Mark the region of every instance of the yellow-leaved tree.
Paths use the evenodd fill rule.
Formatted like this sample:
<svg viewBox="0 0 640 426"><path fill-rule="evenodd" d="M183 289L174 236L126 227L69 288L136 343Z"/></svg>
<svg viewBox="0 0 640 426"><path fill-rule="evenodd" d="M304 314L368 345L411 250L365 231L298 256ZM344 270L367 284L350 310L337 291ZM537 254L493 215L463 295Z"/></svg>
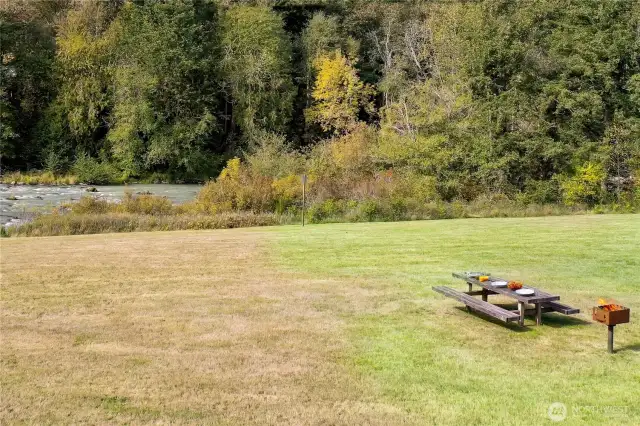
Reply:
<svg viewBox="0 0 640 426"><path fill-rule="evenodd" d="M349 58L345 57L338 49L333 53L320 55L314 62L314 66L318 71L314 89L312 95L314 102L312 106L305 111L306 118L311 121L316 122L326 131L332 131L338 134L349 133L357 125L359 112L363 109L369 113L372 109L371 99L375 90L369 85L362 82L359 77Z"/></svg>

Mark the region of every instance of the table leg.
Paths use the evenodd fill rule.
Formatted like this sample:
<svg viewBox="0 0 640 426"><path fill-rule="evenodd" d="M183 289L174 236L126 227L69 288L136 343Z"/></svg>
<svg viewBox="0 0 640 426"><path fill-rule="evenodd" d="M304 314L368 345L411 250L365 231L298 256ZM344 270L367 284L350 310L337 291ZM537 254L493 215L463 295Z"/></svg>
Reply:
<svg viewBox="0 0 640 426"><path fill-rule="evenodd" d="M536 323L538 326L542 325L542 308L541 303L537 303L535 304L536 310Z"/></svg>
<svg viewBox="0 0 640 426"><path fill-rule="evenodd" d="M525 307L525 306L524 302L518 302L518 310L520 315L519 324L520 326L524 326Z"/></svg>
<svg viewBox="0 0 640 426"><path fill-rule="evenodd" d="M488 293L487 289L483 288L481 298L482 296L482 301L487 302L488 298Z"/></svg>
<svg viewBox="0 0 640 426"><path fill-rule="evenodd" d="M472 290L472 286L473 287L472 283L468 283L469 292L473 291Z"/></svg>

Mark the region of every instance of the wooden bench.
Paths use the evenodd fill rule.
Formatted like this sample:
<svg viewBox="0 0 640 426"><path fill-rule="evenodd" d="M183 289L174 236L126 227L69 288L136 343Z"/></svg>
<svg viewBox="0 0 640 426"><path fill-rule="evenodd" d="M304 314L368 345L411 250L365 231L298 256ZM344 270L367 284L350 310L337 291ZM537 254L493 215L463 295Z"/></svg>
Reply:
<svg viewBox="0 0 640 426"><path fill-rule="evenodd" d="M574 308L556 301L553 301L542 304L543 308L547 308L551 311L559 312L563 314L568 315L578 314L581 311L577 308Z"/></svg>
<svg viewBox="0 0 640 426"><path fill-rule="evenodd" d="M520 320L520 315L487 302L476 299L469 295L444 286L438 286L436 287L432 287L433 290L446 296L457 300L465 304L469 308L505 322L516 321Z"/></svg>
<svg viewBox="0 0 640 426"><path fill-rule="evenodd" d="M544 313L557 312L561 313L565 315L571 315L579 313L581 309L571 307L567 305L554 301L543 303L541 305L541 312ZM535 309L526 309L524 314L530 315L535 314ZM511 312L518 313L518 310L511 310Z"/></svg>

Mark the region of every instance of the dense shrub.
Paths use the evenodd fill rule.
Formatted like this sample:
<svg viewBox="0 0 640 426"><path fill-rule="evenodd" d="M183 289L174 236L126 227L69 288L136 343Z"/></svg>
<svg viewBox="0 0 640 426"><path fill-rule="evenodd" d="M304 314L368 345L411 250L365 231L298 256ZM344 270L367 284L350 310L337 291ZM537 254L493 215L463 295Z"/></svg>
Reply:
<svg viewBox="0 0 640 426"><path fill-rule="evenodd" d="M152 215L165 215L174 213L174 207L171 201L167 198L146 194L142 194L134 196L131 192L125 192L125 195L122 201L117 206L117 210L128 213Z"/></svg>
<svg viewBox="0 0 640 426"><path fill-rule="evenodd" d="M552 179L550 180L528 180L525 185L525 191L517 195L516 198L520 201L526 204L532 203L539 204L543 204L556 203L562 201L561 188L558 179Z"/></svg>
<svg viewBox="0 0 640 426"><path fill-rule="evenodd" d="M93 214L116 213L126 213L150 215L161 215L176 214L180 212L180 209L172 204L169 198L146 194L140 194L134 195L130 191L126 191L123 199L119 202L113 202L89 196L82 197L78 202L67 204L62 207L62 211L69 210L74 214Z"/></svg>
<svg viewBox="0 0 640 426"><path fill-rule="evenodd" d="M376 141L376 131L368 126L358 125L352 133L331 139L315 146L309 155L307 168L310 177L309 181L310 195L316 201L333 198L346 199L375 195L376 190L380 190L380 182L376 182L378 168L375 163L372 149Z"/></svg>
<svg viewBox="0 0 640 426"><path fill-rule="evenodd" d="M83 196L78 202L72 203L67 204L63 206L61 210L69 209L72 213L77 214L101 214L106 213L112 211L115 207L115 203L110 203L105 200L103 200L89 196Z"/></svg>
<svg viewBox="0 0 640 426"><path fill-rule="evenodd" d="M273 193L275 197L275 209L276 213L281 213L297 205L302 196L302 192L301 177L297 175L289 175L280 179L274 180L272 184Z"/></svg>
<svg viewBox="0 0 640 426"><path fill-rule="evenodd" d="M90 157L85 154L81 154L76 160L72 168L73 173L77 176L80 182L91 184L107 184L121 181L122 177L117 168L111 164L106 162L100 162L94 158Z"/></svg>
<svg viewBox="0 0 640 426"><path fill-rule="evenodd" d="M361 201L329 200L312 204L307 211L306 218L311 223L327 223L344 221L353 222L388 221L448 219L461 218L527 217L548 216L575 214L585 214L589 211L586 205L575 205L571 207L560 204L523 204L498 194L493 196L480 197L472 202L444 202L440 201L420 202L413 199L404 200L370 199ZM599 212L632 212L635 210L611 206L603 206Z"/></svg>
<svg viewBox="0 0 640 426"><path fill-rule="evenodd" d="M253 173L274 178L282 178L286 176L299 174L303 173L305 166L305 159L303 155L291 149L282 135L268 132L255 132L251 137L249 141L250 149L246 156L246 162Z"/></svg>
<svg viewBox="0 0 640 426"><path fill-rule="evenodd" d="M466 180L445 179L441 181L427 171L433 166L427 163L425 168L418 167L418 163L394 169L388 166L388 153L381 156L379 133L374 129L359 123L353 131L315 145L304 158L297 154L288 153L282 138L268 137L242 161L237 158L230 160L218 178L205 186L195 203L196 211L213 213L225 211L284 212L295 212L301 207L302 197L300 174L308 173L307 198L307 219L312 222L436 219L470 217L494 217L542 215L580 212L607 201L606 173L599 163L590 162L578 168L574 175L562 178L527 180L522 191L517 191L508 185L492 184L493 191L481 187L470 177ZM603 207L605 211L633 211L640 205L634 192L629 192L615 205ZM459 198L450 198L450 194L460 194Z"/></svg>
<svg viewBox="0 0 640 426"><path fill-rule="evenodd" d="M237 157L228 161L227 165L216 180L207 183L197 196L197 205L205 212L216 213L234 210L248 210L256 212L263 212L272 211L275 204L274 194L272 184L272 178L254 173L243 163Z"/></svg>
<svg viewBox="0 0 640 426"><path fill-rule="evenodd" d="M329 199L312 204L308 209L306 214L310 223L317 223L339 221L345 217L348 209L358 204L355 202L348 202L340 200Z"/></svg>
<svg viewBox="0 0 640 426"><path fill-rule="evenodd" d="M564 199L566 204L570 206L579 203L585 203L591 206L603 201L604 191L604 181L606 177L605 171L601 165L593 163L587 163L583 166L578 168L574 176L565 180L562 186L564 193Z"/></svg>

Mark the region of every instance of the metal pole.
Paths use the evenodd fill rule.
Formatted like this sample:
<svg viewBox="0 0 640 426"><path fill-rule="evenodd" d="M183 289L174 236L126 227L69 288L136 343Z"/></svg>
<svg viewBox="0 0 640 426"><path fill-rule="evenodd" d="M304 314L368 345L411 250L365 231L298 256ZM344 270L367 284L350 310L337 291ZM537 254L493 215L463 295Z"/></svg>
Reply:
<svg viewBox="0 0 640 426"><path fill-rule="evenodd" d="M303 185L302 192L302 225L304 228L305 222L305 206L306 178L306 174L304 174L302 178L302 187Z"/></svg>
<svg viewBox="0 0 640 426"><path fill-rule="evenodd" d="M610 353L614 353L613 346L614 333L614 329L615 325L608 325L608 352Z"/></svg>

